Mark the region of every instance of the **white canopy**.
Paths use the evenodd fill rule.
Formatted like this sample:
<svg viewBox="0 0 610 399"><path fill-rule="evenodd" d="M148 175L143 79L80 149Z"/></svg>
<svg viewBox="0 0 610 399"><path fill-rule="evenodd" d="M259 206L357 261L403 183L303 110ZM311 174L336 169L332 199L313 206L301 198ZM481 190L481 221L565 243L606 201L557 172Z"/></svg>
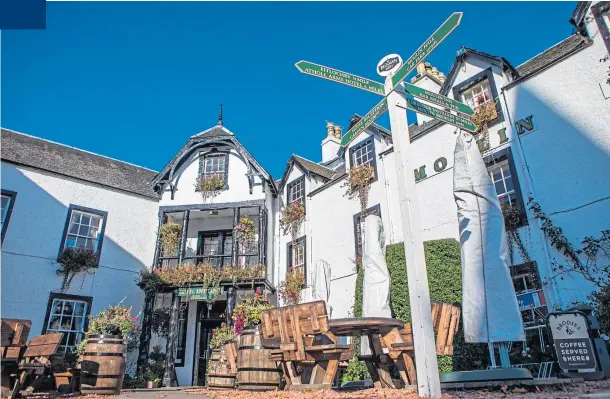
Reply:
<svg viewBox="0 0 610 399"><path fill-rule="evenodd" d="M480 153L475 138L470 134L461 132L457 139L454 155L454 196L457 204L461 250L463 296L462 308L465 342L485 342L524 341L523 325L508 266L508 250L503 216L497 195Z"/></svg>

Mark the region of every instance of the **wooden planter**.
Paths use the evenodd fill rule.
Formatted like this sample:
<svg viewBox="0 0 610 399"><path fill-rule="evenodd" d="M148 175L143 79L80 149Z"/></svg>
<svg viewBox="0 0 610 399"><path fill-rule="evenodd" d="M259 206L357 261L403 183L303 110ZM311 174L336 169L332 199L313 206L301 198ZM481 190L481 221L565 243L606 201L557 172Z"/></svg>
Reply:
<svg viewBox="0 0 610 399"><path fill-rule="evenodd" d="M119 335L93 335L87 338L87 344L81 358L81 393L86 394L115 395L119 394L122 386L126 367L125 359L126 349L126 343L123 337Z"/></svg>
<svg viewBox="0 0 610 399"><path fill-rule="evenodd" d="M270 350L264 349L261 342L260 325L245 327L239 340L239 344L237 370L237 381L239 390L258 391L266 391L278 389L280 384L280 372L275 362L269 360Z"/></svg>
<svg viewBox="0 0 610 399"><path fill-rule="evenodd" d="M230 343L212 351L211 358L209 362L207 377L207 386L212 389L234 389L236 384L237 360L237 352L235 343Z"/></svg>

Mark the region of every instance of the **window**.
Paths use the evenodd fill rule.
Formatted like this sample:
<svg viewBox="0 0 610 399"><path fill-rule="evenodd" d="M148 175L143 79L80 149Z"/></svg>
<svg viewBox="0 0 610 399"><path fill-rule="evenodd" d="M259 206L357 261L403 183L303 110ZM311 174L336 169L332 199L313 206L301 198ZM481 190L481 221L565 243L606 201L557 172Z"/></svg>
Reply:
<svg viewBox="0 0 610 399"><path fill-rule="evenodd" d="M474 109L488 102L493 101L493 97L491 91L489 82L486 80L483 81L473 86L473 87L462 92L462 101Z"/></svg>
<svg viewBox="0 0 610 399"><path fill-rule="evenodd" d="M70 205L60 251L60 255L65 247L93 250L98 256L98 260L101 252L107 214L106 212L74 205Z"/></svg>
<svg viewBox="0 0 610 399"><path fill-rule="evenodd" d="M510 147L508 147L483 158L487 167L488 173L494 185L500 204L503 205L507 204L516 207L521 216L520 221L515 227L513 222L511 228L518 228L528 223L525 211L525 208L520 190L519 183Z"/></svg>
<svg viewBox="0 0 610 399"><path fill-rule="evenodd" d="M355 246L356 254L360 254L362 249L361 246L361 227L362 229L361 220L361 213L354 214L354 228ZM364 212L367 216L371 214L381 217L380 205L378 204L374 206L369 208Z"/></svg>
<svg viewBox="0 0 610 399"><path fill-rule="evenodd" d="M183 367L185 362L186 336L187 332L188 312L188 301L180 302L180 306L178 316L178 330L175 361L175 367Z"/></svg>
<svg viewBox="0 0 610 399"><path fill-rule="evenodd" d="M288 204L298 201L300 201L304 206L305 202L305 180L303 175L287 185L287 192Z"/></svg>
<svg viewBox="0 0 610 399"><path fill-rule="evenodd" d="M208 263L215 267L228 266L232 264L233 239L232 230L226 231L199 232L197 256L197 260Z"/></svg>
<svg viewBox="0 0 610 399"><path fill-rule="evenodd" d="M59 294L51 293L43 330L43 334L60 332L64 334L57 353L72 353L83 337L83 333L90 310L91 304L91 297L83 297L71 295Z"/></svg>
<svg viewBox="0 0 610 399"><path fill-rule="evenodd" d="M488 167L488 172L493 182L500 204L514 204L516 196L512 177L508 162L509 161L504 161L489 168Z"/></svg>
<svg viewBox="0 0 610 399"><path fill-rule="evenodd" d="M525 327L532 327L546 324L546 316L548 312L546 304L546 299L542 289L542 285L536 263L534 262L529 262L512 266L509 268L523 321Z"/></svg>
<svg viewBox="0 0 610 399"><path fill-rule="evenodd" d="M376 159L375 150L373 137L370 137L350 148L350 166L353 167L359 166L364 164L368 164L373 167L374 173L373 182L377 180Z"/></svg>
<svg viewBox="0 0 610 399"><path fill-rule="evenodd" d="M296 240L294 248L291 241L287 245L287 270L290 271L295 270L299 270L303 272L306 282L306 237L304 236ZM304 286L307 284L304 282Z"/></svg>
<svg viewBox="0 0 610 399"><path fill-rule="evenodd" d="M228 153L226 153L215 151L213 151L205 154L200 154L200 176L206 178L217 176L224 181L226 187L228 175Z"/></svg>
<svg viewBox="0 0 610 399"><path fill-rule="evenodd" d="M1 190L1 211L0 218L1 240L3 241L5 234L10 218L17 193L12 191L5 190Z"/></svg>

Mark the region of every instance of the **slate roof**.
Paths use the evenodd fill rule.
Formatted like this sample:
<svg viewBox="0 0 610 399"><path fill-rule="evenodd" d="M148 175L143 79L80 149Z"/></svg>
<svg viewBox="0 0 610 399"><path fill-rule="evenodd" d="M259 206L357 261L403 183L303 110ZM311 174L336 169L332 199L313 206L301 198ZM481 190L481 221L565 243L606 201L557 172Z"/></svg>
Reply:
<svg viewBox="0 0 610 399"><path fill-rule="evenodd" d="M336 173L331 169L326 167L304 158L297 155L293 153L293 156L297 162L303 166L307 171L321 176L325 178L329 179Z"/></svg>
<svg viewBox="0 0 610 399"><path fill-rule="evenodd" d="M346 171L346 167L345 163L343 163L334 170L334 174L332 178L321 186L311 191L309 195L310 196L317 194L317 193L322 191L332 185L341 180L347 175Z"/></svg>
<svg viewBox="0 0 610 399"><path fill-rule="evenodd" d="M578 49L587 45L587 40L578 34L574 34L550 48L544 51L517 67L520 79L522 79L536 72Z"/></svg>
<svg viewBox="0 0 610 399"><path fill-rule="evenodd" d="M4 161L19 165L26 166L101 185L158 200L159 198L149 183L158 172L152 170L75 148L21 133L1 128L1 149L0 158Z"/></svg>
<svg viewBox="0 0 610 399"><path fill-rule="evenodd" d="M192 136L193 137L203 137L201 136L209 137L230 136L234 134L231 132L223 126L221 125L215 125L215 126Z"/></svg>

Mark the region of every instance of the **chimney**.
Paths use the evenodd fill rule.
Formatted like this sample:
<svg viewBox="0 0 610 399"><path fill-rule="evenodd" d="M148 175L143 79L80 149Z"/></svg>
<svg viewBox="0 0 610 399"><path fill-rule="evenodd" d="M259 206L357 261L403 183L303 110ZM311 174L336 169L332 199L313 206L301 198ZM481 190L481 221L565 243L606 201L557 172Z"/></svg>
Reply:
<svg viewBox="0 0 610 399"><path fill-rule="evenodd" d="M322 149L322 162L326 162L336 157L340 149L341 131L341 127L336 125L331 122L327 122L326 128L327 130L327 137L323 140L321 145Z"/></svg>

